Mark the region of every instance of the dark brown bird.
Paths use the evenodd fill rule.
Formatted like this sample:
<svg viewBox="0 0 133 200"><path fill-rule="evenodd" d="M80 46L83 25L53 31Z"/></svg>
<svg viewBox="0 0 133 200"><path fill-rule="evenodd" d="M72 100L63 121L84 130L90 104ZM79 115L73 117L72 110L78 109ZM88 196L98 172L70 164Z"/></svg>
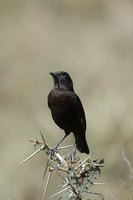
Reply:
<svg viewBox="0 0 133 200"><path fill-rule="evenodd" d="M51 111L52 116L54 121L59 127L65 131L65 135L62 139L55 147L55 150L61 142L62 142L72 131L75 137L75 146L74 150L73 155L75 158L76 148L82 153L90 154L89 153L89 149L87 144L85 135L86 127L86 122L84 110L81 102L79 98L74 91L73 87L73 83L71 78L67 72L59 71L61 72L49 73L53 76L54 82L54 87L50 92L48 96L48 105Z"/></svg>

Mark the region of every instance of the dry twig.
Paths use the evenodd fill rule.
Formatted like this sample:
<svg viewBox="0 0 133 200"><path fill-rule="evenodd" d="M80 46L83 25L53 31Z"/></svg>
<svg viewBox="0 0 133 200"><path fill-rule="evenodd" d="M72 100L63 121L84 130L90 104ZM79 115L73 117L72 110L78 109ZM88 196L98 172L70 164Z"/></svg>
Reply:
<svg viewBox="0 0 133 200"><path fill-rule="evenodd" d="M46 144L43 134L40 132L42 139L43 142L40 142L36 139L32 139L29 141L34 143L34 145L39 146L39 149L32 154L21 162L18 164L20 165L24 163L41 151L44 150L48 156L47 162L45 168L41 184L42 186L48 170L48 173L47 178L43 194L43 200L45 196L48 188L48 187L51 175L55 172L56 173L60 176L63 182L63 185L61 186L62 190L51 196L50 198L54 197L63 193L69 199L81 200L83 195L89 193L95 194L101 196L101 195L102 194L98 193L89 192L88 189L90 186L98 184L105 184L103 183L98 183L94 182L94 181L100 172L100 167L103 167L103 161L102 159L99 163L96 159L95 161L89 159L93 155L91 154L84 160L81 163L80 158L75 159L74 161L69 158L70 157L62 156L59 152L60 150L72 147L74 145L70 145L63 147L61 147L56 150L54 150Z"/></svg>

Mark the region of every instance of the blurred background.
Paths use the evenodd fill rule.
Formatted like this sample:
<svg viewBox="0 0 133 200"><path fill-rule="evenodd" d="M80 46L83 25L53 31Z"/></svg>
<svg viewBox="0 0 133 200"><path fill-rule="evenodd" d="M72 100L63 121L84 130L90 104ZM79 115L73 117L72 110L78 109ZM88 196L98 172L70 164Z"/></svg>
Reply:
<svg viewBox="0 0 133 200"><path fill-rule="evenodd" d="M133 145L133 55L133 1L129 0L113 0L109 1L101 0L85 1L75 0L39 1L0 0L0 129L0 199L27 200L32 199L39 199L40 189L40 184L46 161L46 157L43 152L21 166L17 165L35 150L29 139L34 138L41 139L38 131L42 131L49 145L54 146L64 134L62 130L57 127L53 121L49 110L47 106L47 96L53 85L53 81L48 72L63 70L69 72L73 80L75 90L80 97L84 106L87 120L87 140L91 150L95 158L105 159L105 166L102 171L102 177L99 181L107 182L107 186L97 186L96 191L102 193L106 199L112 200L123 199L133 199L132 183L133 179L133 155L132 151ZM57 192L56 184L57 178L53 177L47 193L47 197ZM63 144L71 144L75 142L72 133ZM129 168L125 161L125 157L131 165ZM84 158L85 154L80 156Z"/></svg>

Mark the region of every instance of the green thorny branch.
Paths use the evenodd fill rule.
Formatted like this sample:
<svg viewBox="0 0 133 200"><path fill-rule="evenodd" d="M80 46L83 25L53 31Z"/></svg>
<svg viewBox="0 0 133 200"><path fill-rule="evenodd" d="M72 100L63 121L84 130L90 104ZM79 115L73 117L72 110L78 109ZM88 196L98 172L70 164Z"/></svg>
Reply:
<svg viewBox="0 0 133 200"><path fill-rule="evenodd" d="M70 157L65 156L65 155L61 156L59 152L61 149L65 149L74 146L72 145L57 148L57 150L52 151L52 148L47 145L43 136L41 132L40 132L43 142L40 142L36 139L31 139L30 142L34 142L34 145L39 147L40 148L31 155L20 163L19 162L19 166L34 156L38 153L43 150L46 152L47 158L48 156L47 161L42 180L42 184L47 173L47 178L43 194L43 200L45 195L48 188L49 183L51 175L55 173L60 177L62 182L60 186L61 190L55 194L49 197L49 198L53 198L58 195L60 200L62 199L77 200L82 200L84 195L89 194L97 195L98 196L103 200L104 200L104 196L100 193L88 191L90 187L99 184L106 184L104 183L96 183L95 181L99 176L101 172L101 167L105 167L103 165L104 161L103 159L99 161L98 159L96 160L91 159L92 155L91 153L86 159L81 162L80 158L76 156L75 160L71 160Z"/></svg>

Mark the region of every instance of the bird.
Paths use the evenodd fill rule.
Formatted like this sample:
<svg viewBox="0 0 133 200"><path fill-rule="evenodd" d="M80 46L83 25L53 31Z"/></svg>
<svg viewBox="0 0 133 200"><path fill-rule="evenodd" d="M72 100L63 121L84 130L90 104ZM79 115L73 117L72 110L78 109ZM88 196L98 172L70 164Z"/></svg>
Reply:
<svg viewBox="0 0 133 200"><path fill-rule="evenodd" d="M58 71L60 72L52 72L48 73L53 77L54 82L54 86L53 88L48 95L48 107L50 108L52 117L57 126L64 130L65 134L65 135L57 144L54 149L57 149L61 142L71 133L73 133L75 138L74 151L71 158L75 158L76 151L76 147L79 151L79 152L89 154L90 151L87 143L85 134L86 130L86 121L84 109L82 105L81 101L77 94L75 92L73 86L73 82L70 76L67 72L63 71Z"/></svg>

